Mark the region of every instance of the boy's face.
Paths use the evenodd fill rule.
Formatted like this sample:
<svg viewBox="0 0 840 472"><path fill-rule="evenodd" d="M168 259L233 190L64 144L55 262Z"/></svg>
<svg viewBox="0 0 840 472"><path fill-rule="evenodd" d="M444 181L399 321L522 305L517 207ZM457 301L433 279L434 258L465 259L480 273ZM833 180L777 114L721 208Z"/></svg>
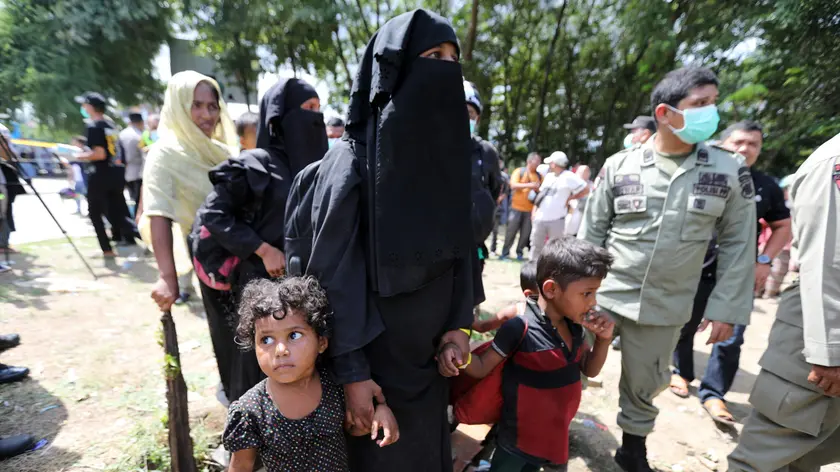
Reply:
<svg viewBox="0 0 840 472"><path fill-rule="evenodd" d="M307 322L304 315L294 309L282 319L276 319L271 316L263 317L256 320L255 327L255 347L257 359L261 369L267 376L278 383L289 384L311 377L315 368L315 362L318 356L326 350L328 343L327 339L318 335Z"/></svg>
<svg viewBox="0 0 840 472"><path fill-rule="evenodd" d="M559 284L550 279L544 282L543 287L544 297L548 304L552 305L555 311L560 314L576 323L580 324L583 320L585 315L596 305L596 293L601 284L602 279L597 277L590 277L577 280L568 284L565 290L562 290Z"/></svg>
<svg viewBox="0 0 840 472"><path fill-rule="evenodd" d="M244 132L239 138L240 142L241 150L249 150L256 149L257 145L257 131L256 127L252 126L247 126L244 131Z"/></svg>

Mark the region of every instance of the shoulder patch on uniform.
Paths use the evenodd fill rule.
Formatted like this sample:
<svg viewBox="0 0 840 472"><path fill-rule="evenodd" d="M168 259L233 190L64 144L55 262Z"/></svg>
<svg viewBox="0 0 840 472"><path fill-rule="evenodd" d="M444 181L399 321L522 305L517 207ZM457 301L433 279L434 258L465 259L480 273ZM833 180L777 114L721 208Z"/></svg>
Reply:
<svg viewBox="0 0 840 472"><path fill-rule="evenodd" d="M654 152L650 149L646 149L643 154L643 164L647 165L653 163L655 159Z"/></svg>
<svg viewBox="0 0 840 472"><path fill-rule="evenodd" d="M701 164L708 164L709 162L709 152L705 149L699 149L698 151L696 161Z"/></svg>
<svg viewBox="0 0 840 472"><path fill-rule="evenodd" d="M755 193L753 181L748 167L744 166L738 169L738 180L741 187L741 194L743 198L748 199L752 199L755 197Z"/></svg>
<svg viewBox="0 0 840 472"><path fill-rule="evenodd" d="M835 164L834 167L833 175L833 179L839 190L840 188L840 164Z"/></svg>

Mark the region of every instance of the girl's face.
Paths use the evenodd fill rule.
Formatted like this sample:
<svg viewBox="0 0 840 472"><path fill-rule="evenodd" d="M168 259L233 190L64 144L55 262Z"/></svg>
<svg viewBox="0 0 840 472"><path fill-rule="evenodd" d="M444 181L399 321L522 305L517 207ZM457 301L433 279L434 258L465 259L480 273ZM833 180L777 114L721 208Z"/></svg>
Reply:
<svg viewBox="0 0 840 472"><path fill-rule="evenodd" d="M318 97L312 97L306 101L302 104L301 104L300 108L311 111L318 112L320 111L320 101Z"/></svg>
<svg viewBox="0 0 840 472"><path fill-rule="evenodd" d="M328 343L327 339L318 335L307 322L305 316L300 312L293 310L282 319L278 319L268 316L257 319L255 323L255 347L257 359L261 369L271 380L283 384L289 384L310 378L314 373L317 356L326 350Z"/></svg>
<svg viewBox="0 0 840 472"><path fill-rule="evenodd" d="M449 42L445 42L438 45L421 53L420 57L449 61L454 62L459 62L458 50L455 45Z"/></svg>
<svg viewBox="0 0 840 472"><path fill-rule="evenodd" d="M200 82L194 90L194 95L190 110L192 120L197 127L208 137L212 137L214 131L219 122L220 116L220 109L218 97L213 86L206 82Z"/></svg>

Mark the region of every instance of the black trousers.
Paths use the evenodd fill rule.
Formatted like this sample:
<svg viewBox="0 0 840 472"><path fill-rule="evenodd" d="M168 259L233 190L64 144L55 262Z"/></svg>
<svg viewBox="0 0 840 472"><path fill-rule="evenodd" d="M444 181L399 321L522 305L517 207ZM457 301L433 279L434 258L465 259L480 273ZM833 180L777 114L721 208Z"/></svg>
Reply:
<svg viewBox="0 0 840 472"><path fill-rule="evenodd" d="M142 178L131 182L126 182L126 188L132 201L136 204L138 203L141 194L142 186Z"/></svg>
<svg viewBox="0 0 840 472"><path fill-rule="evenodd" d="M109 253L112 249L102 217L106 215L111 225L112 235L115 242L122 241L129 244L133 244L137 235L137 230L133 221L130 216L123 193L124 179L117 175L119 168L115 168L113 172L104 171L96 173L89 178L87 198L89 207L89 215L102 251Z"/></svg>
<svg viewBox="0 0 840 472"><path fill-rule="evenodd" d="M215 290L199 282L208 325L222 385L227 399L232 402L238 399L251 388L261 381L265 376L259 366L254 350L244 351L239 348L235 341L235 331L237 322L235 297L233 292Z"/></svg>

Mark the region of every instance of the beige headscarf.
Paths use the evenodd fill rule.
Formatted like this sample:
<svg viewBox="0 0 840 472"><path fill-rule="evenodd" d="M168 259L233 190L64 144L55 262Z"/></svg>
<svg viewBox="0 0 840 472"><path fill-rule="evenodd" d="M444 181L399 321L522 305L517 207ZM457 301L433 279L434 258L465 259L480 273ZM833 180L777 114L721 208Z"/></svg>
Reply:
<svg viewBox="0 0 840 472"><path fill-rule="evenodd" d="M180 228L172 228L176 247L189 232L198 209L212 189L208 176L208 170L234 155L238 143L234 125L229 115L219 87L216 81L195 71L185 71L173 75L168 83L158 129L159 140L152 145L145 161L142 200L143 212L140 223L140 233L145 242L151 246L150 216L162 216L172 220ZM193 123L190 112L196 86L203 81L209 83L217 90L219 96L220 120L211 140Z"/></svg>

